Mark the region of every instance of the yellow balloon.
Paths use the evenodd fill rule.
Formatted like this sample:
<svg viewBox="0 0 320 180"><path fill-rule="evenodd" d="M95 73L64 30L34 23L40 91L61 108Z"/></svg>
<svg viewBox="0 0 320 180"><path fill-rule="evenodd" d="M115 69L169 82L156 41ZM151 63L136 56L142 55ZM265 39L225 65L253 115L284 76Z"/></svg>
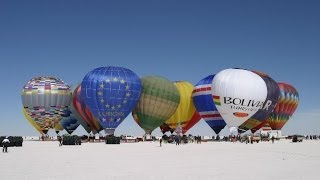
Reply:
<svg viewBox="0 0 320 180"><path fill-rule="evenodd" d="M175 82L175 84L179 91L180 97L180 102L177 109L173 115L165 122L170 128L175 129L180 126L182 127L180 128L184 128L192 118L196 110L196 109L193 102L192 95L192 94L194 87L190 82L184 81L177 81L179 82Z"/></svg>
<svg viewBox="0 0 320 180"><path fill-rule="evenodd" d="M22 109L23 113L30 124L42 135L44 135L44 134L41 129L33 120L28 114L24 108Z"/></svg>

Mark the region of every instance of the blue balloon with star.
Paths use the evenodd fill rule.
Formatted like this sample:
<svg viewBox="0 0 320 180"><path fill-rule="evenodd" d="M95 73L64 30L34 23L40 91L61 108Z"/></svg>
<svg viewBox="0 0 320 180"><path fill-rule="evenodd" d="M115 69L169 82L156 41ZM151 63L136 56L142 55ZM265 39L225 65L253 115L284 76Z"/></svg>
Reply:
<svg viewBox="0 0 320 180"><path fill-rule="evenodd" d="M132 71L126 68L120 67L115 67L110 66L106 67L100 67L93 70L86 75L83 80L81 84L81 97L89 108L93 115L98 119L100 124L105 130L106 134L114 134L115 130L118 126L128 115L133 109L136 105L139 100L142 88L140 78Z"/></svg>

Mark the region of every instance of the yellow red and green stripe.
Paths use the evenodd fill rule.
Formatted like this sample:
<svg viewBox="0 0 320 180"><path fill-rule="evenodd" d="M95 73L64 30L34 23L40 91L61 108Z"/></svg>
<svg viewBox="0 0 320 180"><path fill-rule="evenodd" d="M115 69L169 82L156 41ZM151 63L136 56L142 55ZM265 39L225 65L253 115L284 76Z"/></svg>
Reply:
<svg viewBox="0 0 320 180"><path fill-rule="evenodd" d="M220 96L217 96L213 95L213 98L215 105L221 105Z"/></svg>

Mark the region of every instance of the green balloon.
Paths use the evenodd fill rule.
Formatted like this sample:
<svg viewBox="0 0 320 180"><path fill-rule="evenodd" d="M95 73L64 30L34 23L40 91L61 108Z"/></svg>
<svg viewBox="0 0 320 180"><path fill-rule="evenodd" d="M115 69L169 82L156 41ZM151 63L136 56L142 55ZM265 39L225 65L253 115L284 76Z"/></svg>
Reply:
<svg viewBox="0 0 320 180"><path fill-rule="evenodd" d="M174 114L178 106L180 101L180 97L179 92L177 88L174 83L170 81L165 78L157 76L148 76L141 78L142 86L142 90L139 102L133 110L132 114L135 120L140 127L145 130L146 134L150 134L153 130L161 125Z"/></svg>

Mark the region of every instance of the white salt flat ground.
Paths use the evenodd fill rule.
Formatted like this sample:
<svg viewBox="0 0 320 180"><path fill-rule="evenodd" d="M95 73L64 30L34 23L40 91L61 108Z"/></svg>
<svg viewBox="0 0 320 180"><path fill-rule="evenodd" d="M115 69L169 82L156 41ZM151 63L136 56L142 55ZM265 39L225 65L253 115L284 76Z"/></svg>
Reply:
<svg viewBox="0 0 320 180"><path fill-rule="evenodd" d="M284 140L282 141L276 141L274 145L269 142L254 144L247 144L223 142L210 142L199 144L190 144L178 146L171 144L165 144L160 148L158 143L147 142L137 143L123 143L119 145L107 145L103 143L84 143L80 146L66 146L58 147L58 142L43 142L25 141L22 148L9 148L9 153L0 153L0 179L8 180L13 179L30 179L34 180L39 179L43 180L50 179L76 179L78 180L97 179L95 178L113 180L123 179L154 180L163 179L186 180L198 179L205 180L216 180L225 179L229 180L240 179L246 180L255 179L282 180L303 180L312 179L316 180L320 179L320 141L305 141L302 143L292 143L289 141Z"/></svg>

